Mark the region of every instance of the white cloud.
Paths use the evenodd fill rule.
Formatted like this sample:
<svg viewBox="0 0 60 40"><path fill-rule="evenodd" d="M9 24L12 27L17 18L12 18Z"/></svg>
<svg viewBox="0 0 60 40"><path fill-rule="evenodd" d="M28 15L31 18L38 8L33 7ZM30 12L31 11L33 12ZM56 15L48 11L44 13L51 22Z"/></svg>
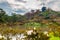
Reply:
<svg viewBox="0 0 60 40"><path fill-rule="evenodd" d="M0 3L7 1L5 0L0 0Z"/></svg>
<svg viewBox="0 0 60 40"><path fill-rule="evenodd" d="M15 0L7 0L8 4L9 3L13 10L14 8L18 9L23 7L24 3L20 2L16 2Z"/></svg>
<svg viewBox="0 0 60 40"><path fill-rule="evenodd" d="M22 0L27 2L26 3L20 2L17 1L17 2L14 0L9 0L11 1L8 0L7 1L13 9L19 9L23 8L28 9L38 9L39 7L38 6L41 2L34 0L30 1L32 0ZM37 4L36 5L36 3L37 3Z"/></svg>
<svg viewBox="0 0 60 40"><path fill-rule="evenodd" d="M55 0L55 1L50 3L50 6L48 3L48 8L49 6L52 10L59 11L60 11L60 6L59 8L60 2L59 0Z"/></svg>
<svg viewBox="0 0 60 40"><path fill-rule="evenodd" d="M60 2L59 0L22 0L27 2L25 3L19 1L13 0L7 0L7 1L13 9L41 9L42 5L41 6L42 1L43 3L44 1L47 6L51 5L47 3L51 2L49 3L54 2L51 4L54 4L50 6L51 9L51 7L55 10L59 8L58 5L59 4L60 4ZM57 4L56 5L56 3L57 3ZM58 2L59 2L59 3L58 3Z"/></svg>
<svg viewBox="0 0 60 40"><path fill-rule="evenodd" d="M5 2L5 1L9 3L10 7L14 10L22 9L26 10L26 12L31 10L32 9L41 9L42 5L40 5L44 2L46 5L45 6L50 8L56 11L60 11L60 6L59 8L60 2L60 0L0 0L0 2Z"/></svg>

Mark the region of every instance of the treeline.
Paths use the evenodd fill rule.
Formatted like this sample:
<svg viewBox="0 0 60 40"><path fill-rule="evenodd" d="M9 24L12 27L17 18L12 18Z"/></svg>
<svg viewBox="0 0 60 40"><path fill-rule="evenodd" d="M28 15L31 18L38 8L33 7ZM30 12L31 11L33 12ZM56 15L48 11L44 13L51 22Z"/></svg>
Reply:
<svg viewBox="0 0 60 40"><path fill-rule="evenodd" d="M25 13L25 15L15 14L17 13L12 13L12 15L10 16L7 14L6 13L3 9L0 8L0 23L17 23L15 22L23 24L28 22L32 22L45 23L53 22L57 24L60 24L60 12L57 12L50 9L48 9L43 12L39 10L32 10L29 12Z"/></svg>
<svg viewBox="0 0 60 40"><path fill-rule="evenodd" d="M0 8L0 23L10 23L21 22L25 20L26 18L25 16L18 14L14 13L13 12L11 16L7 14L6 13L3 9Z"/></svg>

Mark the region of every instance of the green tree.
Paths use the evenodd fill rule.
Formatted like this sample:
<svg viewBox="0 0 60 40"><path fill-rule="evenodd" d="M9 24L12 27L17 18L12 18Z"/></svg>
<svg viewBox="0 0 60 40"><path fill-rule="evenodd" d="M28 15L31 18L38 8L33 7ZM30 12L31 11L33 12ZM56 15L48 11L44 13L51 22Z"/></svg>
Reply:
<svg viewBox="0 0 60 40"><path fill-rule="evenodd" d="M5 18L6 12L2 9L0 7L0 22L5 22Z"/></svg>

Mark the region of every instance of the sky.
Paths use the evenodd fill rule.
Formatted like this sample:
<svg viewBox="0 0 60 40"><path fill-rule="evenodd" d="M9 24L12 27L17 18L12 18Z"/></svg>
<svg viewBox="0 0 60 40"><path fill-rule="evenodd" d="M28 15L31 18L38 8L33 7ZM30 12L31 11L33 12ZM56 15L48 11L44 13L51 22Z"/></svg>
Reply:
<svg viewBox="0 0 60 40"><path fill-rule="evenodd" d="M1 8L6 11L7 14L11 15L11 13L15 13L23 15L27 12L33 9L33 10L40 9L40 11L43 6L42 4L44 3L45 5L44 6L48 7L46 8L51 8L51 9L56 11L60 11L60 0L0 0L0 8Z"/></svg>

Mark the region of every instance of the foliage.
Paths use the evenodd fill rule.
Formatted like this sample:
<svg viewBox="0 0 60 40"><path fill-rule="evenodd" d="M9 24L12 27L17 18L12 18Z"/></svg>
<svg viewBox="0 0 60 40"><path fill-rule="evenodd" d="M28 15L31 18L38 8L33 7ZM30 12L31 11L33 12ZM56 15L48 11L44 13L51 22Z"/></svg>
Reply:
<svg viewBox="0 0 60 40"><path fill-rule="evenodd" d="M30 27L28 26L33 27L40 27L42 25L40 23L32 22L28 22L30 23L25 23L24 26Z"/></svg>
<svg viewBox="0 0 60 40"><path fill-rule="evenodd" d="M60 38L57 33L57 36L53 36L55 35L51 33L49 34L50 36L49 40L60 40Z"/></svg>
<svg viewBox="0 0 60 40"><path fill-rule="evenodd" d="M60 12L56 12L50 9L46 9L46 11L42 12L39 10L34 11L34 10L31 10L31 12L27 12L25 15L20 15L20 14L12 13L12 15L10 16L6 14L6 12L4 10L0 8L0 23L10 23L10 24L13 23L14 24L15 22L19 22L22 23L24 25L24 22L26 24L27 23L28 24L28 22L31 22L29 20L33 20L31 21L33 23L33 22L39 22L37 24L36 23L34 25L36 24L36 25L39 25L40 26L42 22L46 22L41 20L47 20L48 21L50 20L52 22L56 24L59 25L58 21L59 22L59 18L60 18L60 16L58 16L60 14ZM55 19L57 19L55 20ZM31 24L31 23L30 23ZM31 26L31 25L30 25ZM33 26L33 25L32 25Z"/></svg>

